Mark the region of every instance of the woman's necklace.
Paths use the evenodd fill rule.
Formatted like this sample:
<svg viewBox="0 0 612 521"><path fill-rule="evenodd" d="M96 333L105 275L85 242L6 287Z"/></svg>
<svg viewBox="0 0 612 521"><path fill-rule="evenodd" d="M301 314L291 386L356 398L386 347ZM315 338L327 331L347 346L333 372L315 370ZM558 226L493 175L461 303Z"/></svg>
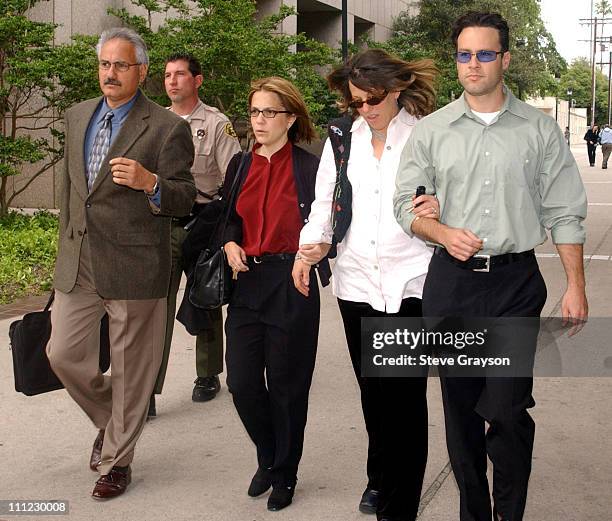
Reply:
<svg viewBox="0 0 612 521"><path fill-rule="evenodd" d="M386 131L381 131L377 130L372 127L370 127L371 132L374 139L381 142L386 142Z"/></svg>

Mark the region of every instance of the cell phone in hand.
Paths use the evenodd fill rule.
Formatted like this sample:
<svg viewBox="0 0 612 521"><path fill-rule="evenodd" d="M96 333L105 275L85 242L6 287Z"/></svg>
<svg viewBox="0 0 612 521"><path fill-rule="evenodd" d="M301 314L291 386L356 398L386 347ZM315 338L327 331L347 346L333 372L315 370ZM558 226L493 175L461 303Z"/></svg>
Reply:
<svg viewBox="0 0 612 521"><path fill-rule="evenodd" d="M421 196L421 195L425 195L426 191L426 190L425 186L421 185L416 188L415 198ZM418 206L423 203L418 203L418 204L414 206L416 207Z"/></svg>

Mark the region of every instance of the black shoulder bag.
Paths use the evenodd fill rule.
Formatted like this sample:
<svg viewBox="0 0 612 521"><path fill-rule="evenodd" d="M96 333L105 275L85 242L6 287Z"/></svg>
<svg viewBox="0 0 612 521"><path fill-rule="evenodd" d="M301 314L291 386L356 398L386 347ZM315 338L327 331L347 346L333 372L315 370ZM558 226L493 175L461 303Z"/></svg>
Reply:
<svg viewBox="0 0 612 521"><path fill-rule="evenodd" d="M230 189L229 199L220 218L215 226L215 230L212 234L213 240L209 247L201 251L193 271L193 282L189 294L189 300L196 307L209 310L216 309L229 302L232 286L232 271L227 262L223 246L215 238L220 236L222 242L230 215L235 201L246 161L249 153L243 153L239 166ZM222 223L220 235L216 235L220 223Z"/></svg>
<svg viewBox="0 0 612 521"><path fill-rule="evenodd" d="M25 314L22 319L12 322L9 329L10 347L12 352L15 387L16 391L31 396L60 389L64 387L51 368L46 353L46 347L51 334L51 306L54 299L54 291L52 291L44 310ZM106 372L110 365L109 322L107 313L101 319L100 330L100 346L99 363L101 372Z"/></svg>

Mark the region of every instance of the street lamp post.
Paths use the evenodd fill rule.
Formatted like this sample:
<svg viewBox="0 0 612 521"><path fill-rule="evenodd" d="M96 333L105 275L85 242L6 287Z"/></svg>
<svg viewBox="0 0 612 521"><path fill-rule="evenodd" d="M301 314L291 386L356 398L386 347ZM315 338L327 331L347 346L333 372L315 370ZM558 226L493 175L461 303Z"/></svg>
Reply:
<svg viewBox="0 0 612 521"><path fill-rule="evenodd" d="M568 145L570 145L571 137L571 96L573 95L573 91L572 88L568 88L566 92L568 99L568 109L567 128L566 137Z"/></svg>

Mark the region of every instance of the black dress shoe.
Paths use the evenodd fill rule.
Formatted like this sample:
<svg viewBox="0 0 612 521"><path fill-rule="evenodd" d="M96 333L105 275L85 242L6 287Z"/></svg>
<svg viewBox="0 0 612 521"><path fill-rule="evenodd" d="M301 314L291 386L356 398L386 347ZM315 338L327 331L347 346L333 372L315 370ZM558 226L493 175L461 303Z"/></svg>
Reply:
<svg viewBox="0 0 612 521"><path fill-rule="evenodd" d="M379 498L379 491L373 489L368 486L363 493L359 505L359 511L365 514L375 514L377 510Z"/></svg>
<svg viewBox="0 0 612 521"><path fill-rule="evenodd" d="M209 377L199 377L195 380L195 384L192 395L192 401L197 402L205 402L211 400L216 396L220 389L220 382L218 376L216 375Z"/></svg>
<svg viewBox="0 0 612 521"><path fill-rule="evenodd" d="M267 491L272 485L269 469L262 469L260 466L257 470L251 481L250 485L247 492L250 497L257 497L261 495Z"/></svg>
<svg viewBox="0 0 612 521"><path fill-rule="evenodd" d="M92 471L97 472L101 459L101 453L103 444L104 436L104 430L100 430L95 440L92 448L92 452L90 458L89 466Z"/></svg>
<svg viewBox="0 0 612 521"><path fill-rule="evenodd" d="M272 493L270 495L267 502L267 509L270 511L278 511L285 508L291 504L295 489L295 485L279 485L273 487Z"/></svg>
<svg viewBox="0 0 612 521"><path fill-rule="evenodd" d="M97 481L92 493L92 497L97 500L106 500L114 498L124 493L131 481L131 466L123 467L114 466L107 475L102 475Z"/></svg>
<svg viewBox="0 0 612 521"><path fill-rule="evenodd" d="M147 415L147 419L151 418L156 417L156 405L155 394L152 394L150 400Z"/></svg>

